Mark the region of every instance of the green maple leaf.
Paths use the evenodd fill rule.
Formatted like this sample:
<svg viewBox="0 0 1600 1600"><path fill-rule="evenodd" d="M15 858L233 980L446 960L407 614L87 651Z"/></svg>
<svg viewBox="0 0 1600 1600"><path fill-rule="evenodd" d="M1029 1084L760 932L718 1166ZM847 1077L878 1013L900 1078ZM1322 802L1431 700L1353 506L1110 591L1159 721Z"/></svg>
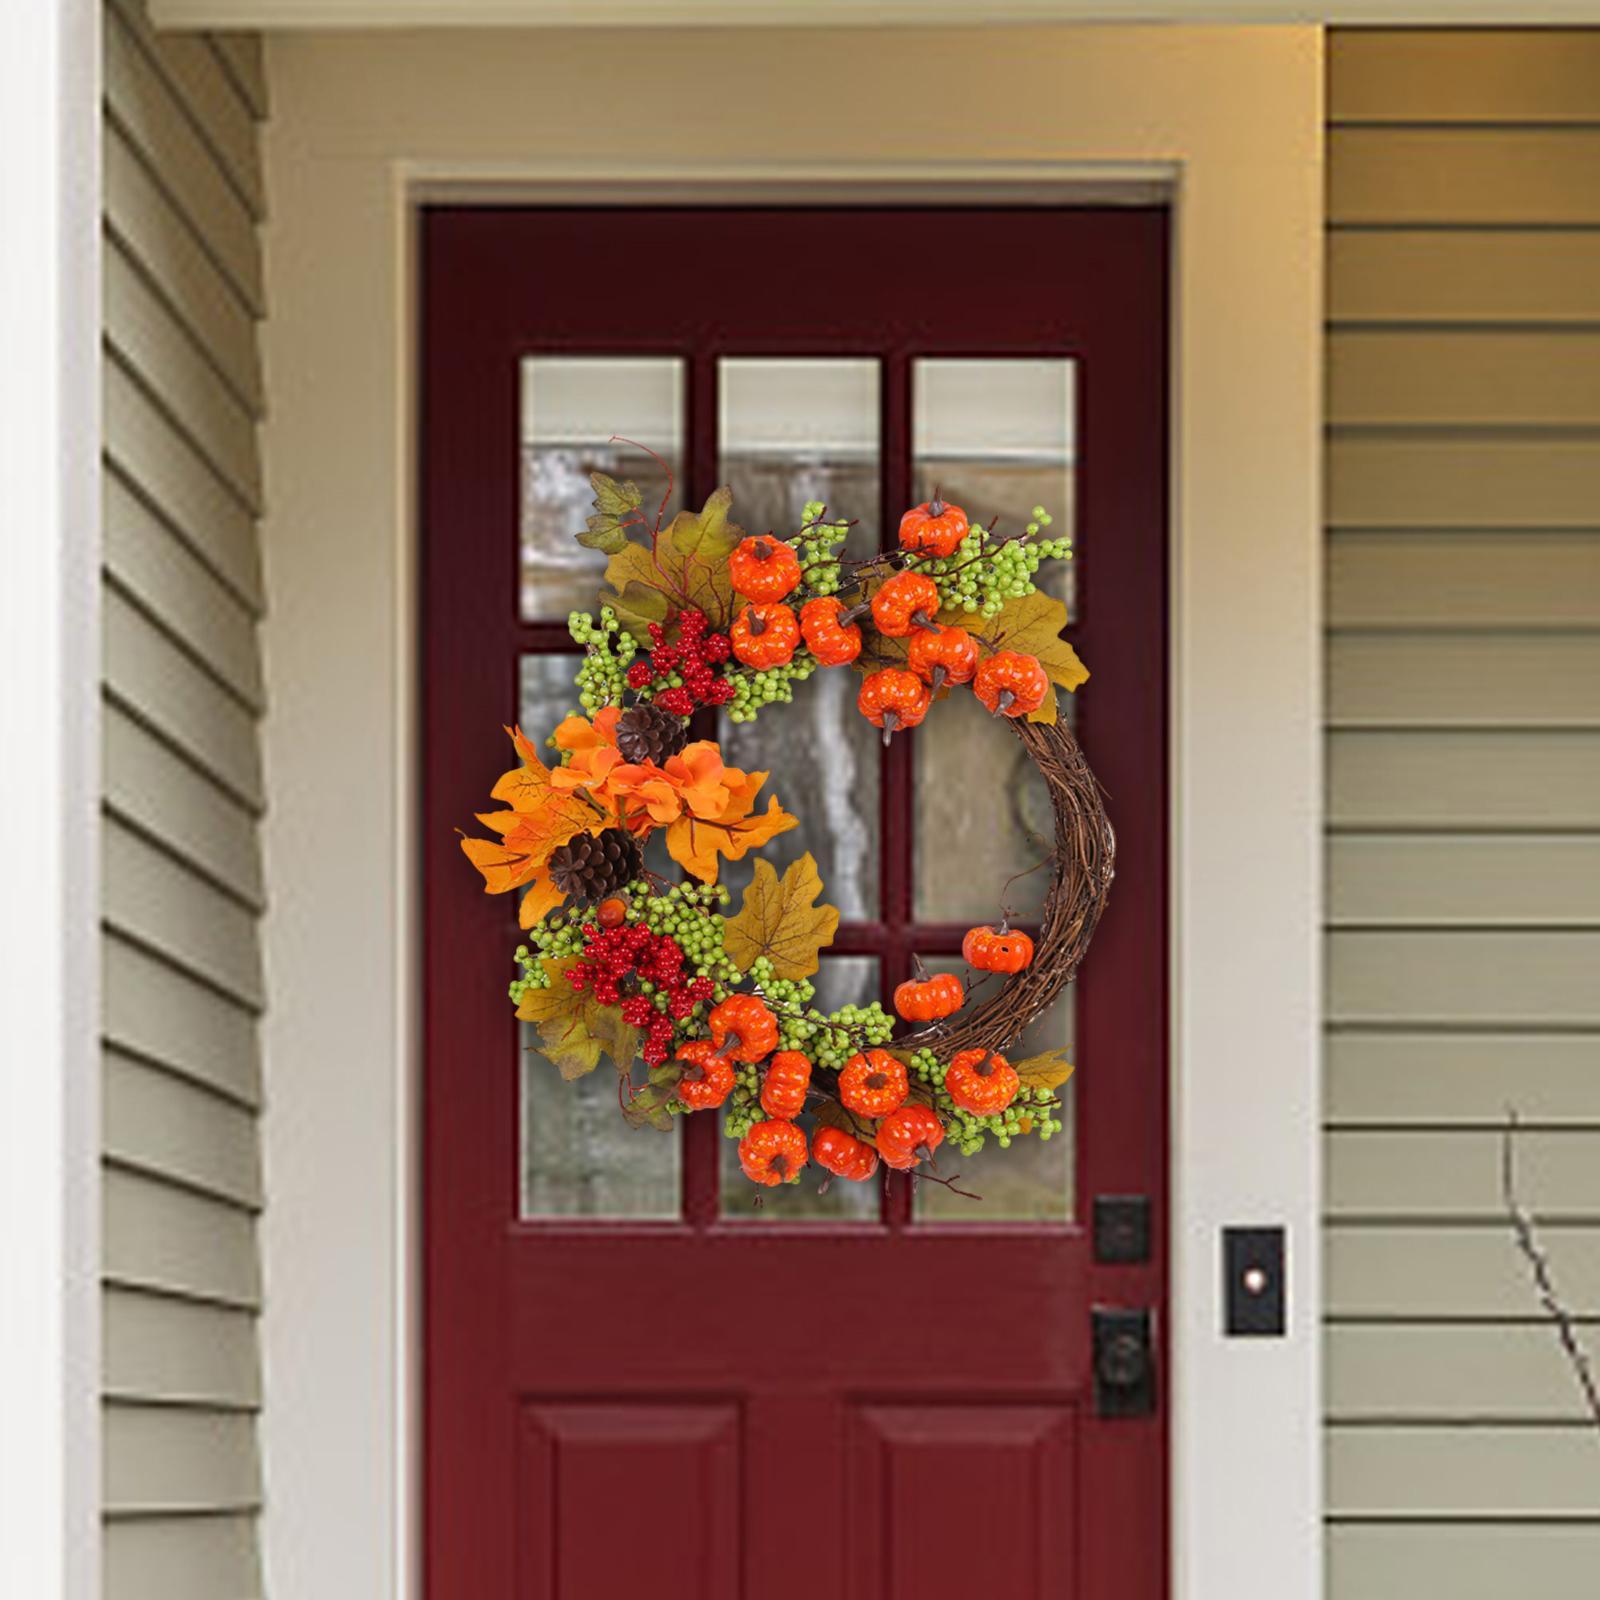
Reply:
<svg viewBox="0 0 1600 1600"><path fill-rule="evenodd" d="M730 489L720 488L709 498L701 512L680 512L655 542L654 553L646 542L627 538L611 553L605 575L611 590L601 598L615 609L622 624L641 641L647 638L648 623L665 621L675 610L692 605L704 611L712 627L721 632L733 621L735 599L726 559L743 536L743 530L728 519L732 498Z"/></svg>
<svg viewBox="0 0 1600 1600"><path fill-rule="evenodd" d="M540 964L551 979L549 987L527 990L517 1010L518 1019L534 1024L539 1034L541 1052L557 1067L563 1078L570 1081L595 1070L602 1055L609 1056L620 1072L630 1071L638 1049L639 1032L622 1021L620 1008L600 1005L588 991L575 990L564 976L577 957L558 961L544 959Z"/></svg>
<svg viewBox="0 0 1600 1600"><path fill-rule="evenodd" d="M588 519L588 532L576 534L577 542L586 547L600 550L609 555L617 553L627 542L627 519L639 510L643 494L632 480L620 484L605 473L596 472L591 475L591 484L595 491L595 511Z"/></svg>
<svg viewBox="0 0 1600 1600"><path fill-rule="evenodd" d="M759 859L738 914L725 922L725 948L730 959L745 972L763 955L771 962L777 978L793 981L818 971L820 950L831 943L840 917L836 907L814 904L823 887L813 856L808 853L789 866L781 880L770 863Z"/></svg>

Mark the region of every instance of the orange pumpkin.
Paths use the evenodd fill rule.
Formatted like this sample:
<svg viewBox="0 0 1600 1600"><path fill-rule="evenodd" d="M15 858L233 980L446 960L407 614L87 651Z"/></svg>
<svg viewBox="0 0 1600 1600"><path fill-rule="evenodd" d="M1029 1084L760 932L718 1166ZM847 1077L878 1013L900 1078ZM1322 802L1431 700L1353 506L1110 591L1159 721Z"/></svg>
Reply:
<svg viewBox="0 0 1600 1600"><path fill-rule="evenodd" d="M732 587L747 598L761 602L780 602L800 584L802 575L798 557L789 545L770 536L748 536L729 554L728 563Z"/></svg>
<svg viewBox="0 0 1600 1600"><path fill-rule="evenodd" d="M900 668L884 668L870 674L864 679L858 694L858 708L873 725L883 730L883 741L886 746L897 729L914 727L922 722L931 702L930 690L915 674Z"/></svg>
<svg viewBox="0 0 1600 1600"><path fill-rule="evenodd" d="M732 652L741 663L759 670L788 664L800 640L799 625L791 608L780 603L747 605L734 623L730 633Z"/></svg>
<svg viewBox="0 0 1600 1600"><path fill-rule="evenodd" d="M1015 1098L1021 1085L1018 1074L1002 1054L980 1048L958 1052L946 1070L945 1087L951 1098L959 1107L976 1115L995 1115L1005 1110Z"/></svg>
<svg viewBox="0 0 1600 1600"><path fill-rule="evenodd" d="M1034 941L1025 933L1010 929L1003 920L999 927L984 925L972 928L964 936L962 950L963 959L975 970L1013 974L1028 966L1034 955Z"/></svg>
<svg viewBox="0 0 1600 1600"><path fill-rule="evenodd" d="M676 1060L688 1063L676 1089L677 1098L692 1111L717 1107L727 1099L735 1084L735 1074L731 1063L717 1055L715 1046L711 1040L695 1040L684 1043L676 1052Z"/></svg>
<svg viewBox="0 0 1600 1600"><path fill-rule="evenodd" d="M797 1180L807 1161L807 1142L804 1132L792 1121L778 1119L759 1122L739 1141L738 1152L741 1168L750 1180L764 1186L773 1186Z"/></svg>
<svg viewBox="0 0 1600 1600"><path fill-rule="evenodd" d="M1019 717L1038 709L1049 691L1049 679L1039 661L1032 655L1002 650L987 658L978 668L973 680L974 693L992 714Z"/></svg>
<svg viewBox="0 0 1600 1600"><path fill-rule="evenodd" d="M919 629L911 636L908 646L907 666L936 692L944 683L963 684L972 680L980 662L977 639L963 628L952 626L941 626L933 631Z"/></svg>
<svg viewBox="0 0 1600 1600"><path fill-rule="evenodd" d="M872 1146L841 1129L825 1126L818 1129L812 1141L812 1157L829 1172L852 1181L864 1181L872 1176L878 1165L878 1154Z"/></svg>
<svg viewBox="0 0 1600 1600"><path fill-rule="evenodd" d="M760 1103L770 1117L792 1119L803 1109L811 1076L812 1064L807 1056L797 1051L780 1051L772 1056L767 1068L760 1093Z"/></svg>
<svg viewBox="0 0 1600 1600"><path fill-rule="evenodd" d="M897 1012L904 1019L915 1021L931 1021L946 1017L960 1010L965 1000L965 991L961 980L953 974L944 973L912 979L897 985L894 994L894 1005Z"/></svg>
<svg viewBox="0 0 1600 1600"><path fill-rule="evenodd" d="M903 515L899 529L899 542L902 548L937 558L945 558L952 554L966 536L969 528L968 516L961 507L945 503L936 495L934 499L913 508Z"/></svg>
<svg viewBox="0 0 1600 1600"><path fill-rule="evenodd" d="M847 665L859 656L862 646L862 635L859 627L841 621L843 606L836 596L821 596L806 602L801 609L799 623L801 633L807 647L823 666Z"/></svg>
<svg viewBox="0 0 1600 1600"><path fill-rule="evenodd" d="M874 1048L851 1057L839 1077L839 1097L846 1108L864 1117L881 1117L899 1108L905 1102L909 1089L906 1066L886 1051Z"/></svg>
<svg viewBox="0 0 1600 1600"><path fill-rule="evenodd" d="M755 995L736 992L710 1011L708 1022L714 1045L720 1055L731 1055L744 1062L759 1062L775 1049L777 1042L777 1023L773 1014L763 1001Z"/></svg>
<svg viewBox="0 0 1600 1600"><path fill-rule="evenodd" d="M944 1128L939 1118L929 1107L919 1104L909 1104L884 1117L877 1130L876 1137L879 1154L887 1165L903 1170L913 1167L922 1159L931 1159L933 1152L944 1140Z"/></svg>
<svg viewBox="0 0 1600 1600"><path fill-rule="evenodd" d="M938 624L933 621L941 607L938 592L932 580L917 572L903 571L887 579L874 594L871 601L871 611L878 631L888 637L904 637L920 627L930 629Z"/></svg>

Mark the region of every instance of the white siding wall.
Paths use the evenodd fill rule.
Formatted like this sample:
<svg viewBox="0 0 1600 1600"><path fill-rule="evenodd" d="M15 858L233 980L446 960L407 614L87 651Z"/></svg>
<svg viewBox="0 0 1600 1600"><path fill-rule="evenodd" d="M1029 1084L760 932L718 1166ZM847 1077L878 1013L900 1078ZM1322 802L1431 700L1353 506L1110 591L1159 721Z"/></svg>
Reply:
<svg viewBox="0 0 1600 1600"><path fill-rule="evenodd" d="M1337 1600L1437 1594L1463 1600L1592 1596L1600 1568L1600 1448L1509 1240L1498 1197L1498 1128L1510 1104L1524 1117L1523 1176L1567 1296L1588 1315L1600 1315L1600 31L1334 32L1330 41L1328 692L1327 1384L1331 1595Z"/></svg>
<svg viewBox="0 0 1600 1600"><path fill-rule="evenodd" d="M112 0L105 17L105 769L104 824L105 1420L106 1594L114 1600L249 1600L260 1593L255 1521L261 1497L254 1422L260 1400L255 1321L260 1296L254 1220L261 1203L256 1124L260 1087L255 1025L264 1000L256 927L264 899L256 831L263 795L257 729L264 701L256 633L262 602L256 523L261 507L256 430L262 407L255 327L262 308L257 226L263 211L256 124L265 111L258 45L248 38L154 33L138 0Z"/></svg>

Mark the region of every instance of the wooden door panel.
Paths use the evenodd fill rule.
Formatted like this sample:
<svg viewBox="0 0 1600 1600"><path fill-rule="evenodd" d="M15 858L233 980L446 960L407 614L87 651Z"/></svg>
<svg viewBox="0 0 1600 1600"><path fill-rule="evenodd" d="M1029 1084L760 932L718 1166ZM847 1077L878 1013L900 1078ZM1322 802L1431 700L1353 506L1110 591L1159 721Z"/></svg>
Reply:
<svg viewBox="0 0 1600 1600"><path fill-rule="evenodd" d="M528 1600L592 1600L605 1596L651 1596L653 1600L736 1600L739 1568L740 1416L736 1405L728 1401L686 1402L675 1392L663 1398L572 1403L528 1400L521 1407L518 1531L522 1595Z"/></svg>
<svg viewBox="0 0 1600 1600"><path fill-rule="evenodd" d="M851 1418L849 1485L850 1600L965 1600L989 1593L1010 1600L1057 1600L1074 1594L1077 1422L1075 1406L1065 1403L934 1403L903 1405L862 1404ZM993 1361L1000 1353L974 1351L966 1355L974 1369Z"/></svg>

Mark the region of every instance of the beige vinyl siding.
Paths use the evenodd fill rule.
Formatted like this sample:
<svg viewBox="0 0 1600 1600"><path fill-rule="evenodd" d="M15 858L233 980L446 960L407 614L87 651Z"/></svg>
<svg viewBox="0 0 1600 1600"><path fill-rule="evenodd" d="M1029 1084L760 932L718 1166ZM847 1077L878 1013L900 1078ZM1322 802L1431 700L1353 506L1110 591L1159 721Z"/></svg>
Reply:
<svg viewBox="0 0 1600 1600"><path fill-rule="evenodd" d="M255 1525L262 1498L254 1421L261 1402L256 1320L261 1298L255 1222L263 1201L257 1121L261 1091L256 1022L266 999L257 928L264 901L257 829L265 794L257 729L265 699L258 642L261 376L255 340L262 303L257 229L264 206L257 134L265 106L258 45L248 37L156 33L137 0L111 0L105 12L105 441L103 959L105 1590L108 1600L248 1600L262 1593Z"/></svg>
<svg viewBox="0 0 1600 1600"><path fill-rule="evenodd" d="M1439 1593L1460 1600L1591 1596L1600 1566L1600 1445L1508 1234L1499 1193L1499 1129L1509 1104L1525 1119L1520 1171L1566 1297L1600 1331L1600 30L1333 31L1329 39L1327 772L1326 1348L1328 1559L1331 1600Z"/></svg>

